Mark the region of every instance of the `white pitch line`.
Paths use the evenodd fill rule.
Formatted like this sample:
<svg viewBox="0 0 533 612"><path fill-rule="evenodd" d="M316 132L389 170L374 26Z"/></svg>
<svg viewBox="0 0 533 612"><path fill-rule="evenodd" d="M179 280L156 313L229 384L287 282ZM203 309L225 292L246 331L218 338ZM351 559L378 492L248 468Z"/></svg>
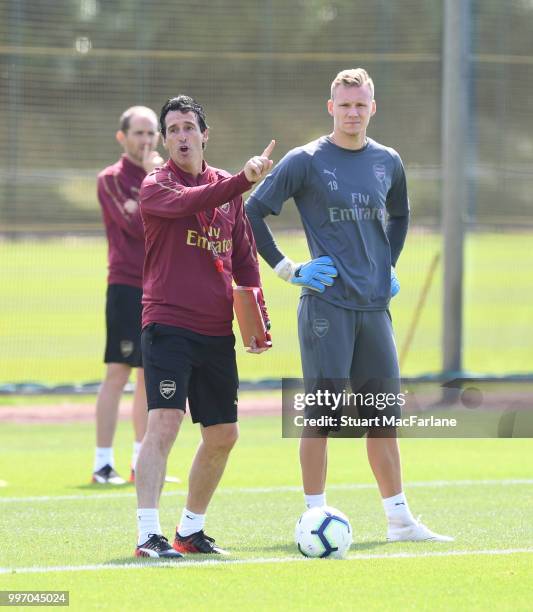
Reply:
<svg viewBox="0 0 533 612"><path fill-rule="evenodd" d="M285 557L279 558L238 559L219 559L215 560L160 562L143 563L99 564L71 566L28 567L12 568L0 567L0 574L19 574L108 570L160 568L174 567L180 569L194 567L208 567L224 565L247 565L300 562L320 562L324 560L299 557L290 558ZM353 561L359 560L388 559L407 559L441 557L479 555L503 555L533 553L533 548L519 548L513 549L466 550L456 551L432 551L416 553L366 554L357 554L347 556L346 560Z"/></svg>
<svg viewBox="0 0 533 612"><path fill-rule="evenodd" d="M435 488L461 486L494 486L533 485L533 479L503 479L499 480L444 480L426 481L406 483L404 488ZM132 498L137 495L133 492L63 495L55 496L11 497L0 497L0 503L13 503L36 502L82 500L91 500ZM223 488L218 490L217 494L234 494L238 493L257 494L263 494L293 492L302 492L301 486L279 486L275 487ZM376 489L376 485L371 483L356 483L352 484L336 484L328 485L327 490L355 490ZM186 490L178 491L165 491L162 496L186 496Z"/></svg>
<svg viewBox="0 0 533 612"><path fill-rule="evenodd" d="M533 479L502 479L500 480L444 480L413 482L404 484L406 488L435 488L459 486L489 486L498 485L502 486L517 485L533 485ZM80 494L56 496L12 497L0 497L0 503L35 502L81 500L94 500L118 498L131 498L137 495L133 492L112 493ZM223 488L218 490L218 494L233 494L237 493L254 494L264 494L290 492L301 492L301 486L279 486L275 487L257 487ZM376 485L372 483L351 483L346 484L333 484L328 486L328 490L358 490L375 489ZM179 491L167 491L162 494L165 496L186 496L187 490Z"/></svg>

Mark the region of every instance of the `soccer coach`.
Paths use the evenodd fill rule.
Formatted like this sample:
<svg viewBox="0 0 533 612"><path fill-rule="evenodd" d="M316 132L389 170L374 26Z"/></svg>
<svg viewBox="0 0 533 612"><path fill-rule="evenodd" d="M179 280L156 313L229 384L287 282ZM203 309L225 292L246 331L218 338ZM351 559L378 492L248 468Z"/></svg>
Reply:
<svg viewBox="0 0 533 612"><path fill-rule="evenodd" d="M273 164L269 157L274 146L273 140L261 155L251 158L240 172L234 176L206 164L203 155L209 132L203 108L192 98L181 95L166 102L160 113L160 129L170 160L147 176L141 187L140 206L144 225L146 254L144 267L142 351L149 411L147 430L137 463L136 480L138 504L138 543L135 556L177 558L184 553L225 553L203 532L206 509L222 475L230 452L238 437L237 414L238 378L232 329L233 310L232 280L239 285L261 287L254 237L244 212L242 194L267 175ZM188 496L172 547L163 535L159 522L158 507L168 456L184 417L187 398L193 422L200 423L202 439L190 470ZM263 317L269 322L263 302ZM251 348L252 353L267 349Z"/></svg>

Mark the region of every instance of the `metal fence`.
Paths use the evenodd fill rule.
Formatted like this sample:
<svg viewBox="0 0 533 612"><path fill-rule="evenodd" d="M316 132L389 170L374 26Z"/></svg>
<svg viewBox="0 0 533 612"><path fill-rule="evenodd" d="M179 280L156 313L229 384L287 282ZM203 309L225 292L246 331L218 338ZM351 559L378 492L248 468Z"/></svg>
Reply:
<svg viewBox="0 0 533 612"><path fill-rule="evenodd" d="M100 229L100 216L93 186L96 173L119 154L113 135L121 112L132 104L145 104L158 110L169 95L190 93L205 105L212 132L207 154L211 163L234 171L273 136L278 140L278 155L329 130L330 123L325 107L331 78L342 68L364 65L375 79L378 109L370 134L398 149L407 165L414 224L440 224L441 96L443 2L436 0L375 1L341 0L252 1L220 0L216 2L107 0L1 0L0 13L0 230L4 231ZM533 85L533 3L529 0L474 0L471 4L470 104L468 125L470 194L467 209L471 224L518 226L529 223L533 182L533 136L529 106ZM285 215L282 224L295 226L295 215Z"/></svg>
<svg viewBox="0 0 533 612"><path fill-rule="evenodd" d="M206 108L211 133L206 155L212 165L235 171L273 137L277 139L276 160L291 148L331 131L331 121L325 109L331 80L339 70L363 65L375 79L377 110L368 134L398 150L406 166L412 213L411 245L417 244L424 258L402 257L402 277L413 304L419 299L432 258L438 252L442 219L442 155L444 0L374 0L262 0L160 0L149 4L140 0L0 0L0 236L27 241L28 249L41 235L104 233L95 188L96 173L116 159L120 152L114 137L121 112L130 105L143 104L158 110L169 96L185 93L196 97ZM497 266L497 253L489 261L487 244L465 251L465 341L471 370L480 355L520 347L520 358L512 359L511 371L533 371L532 315L512 310L512 301L533 293L530 268L522 256L533 237L533 122L530 111L533 86L533 0L463 0L469 16L463 24L469 48L464 59L468 102L463 138L468 186L462 207L464 227L469 232L518 232L524 246L513 263L528 291L516 287L516 278ZM502 301L501 319L512 320L512 327L478 326L476 295L469 280L484 265L495 266L494 281ZM275 230L301 227L295 208L287 205L282 216L271 221ZM422 323L410 351L426 350ZM409 330L403 324L398 333L400 346ZM34 344L32 351L48 350ZM438 371L432 360L428 370ZM432 336L432 347L440 341Z"/></svg>

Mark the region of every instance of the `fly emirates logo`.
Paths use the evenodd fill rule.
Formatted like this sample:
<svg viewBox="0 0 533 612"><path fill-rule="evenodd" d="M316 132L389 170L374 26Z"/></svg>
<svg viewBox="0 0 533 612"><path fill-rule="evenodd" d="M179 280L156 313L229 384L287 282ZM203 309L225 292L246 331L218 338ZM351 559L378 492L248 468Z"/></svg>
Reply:
<svg viewBox="0 0 533 612"><path fill-rule="evenodd" d="M334 207L329 207L329 218L332 223L348 221L379 220L383 222L385 219L385 210L383 206L371 206L371 197L369 193L351 192L351 202L352 206L348 208Z"/></svg>
<svg viewBox="0 0 533 612"><path fill-rule="evenodd" d="M226 253L232 250L232 239L224 239L220 240L221 227L211 227L207 228L203 227L203 233L189 228L187 231L186 245L201 248L207 250L214 249L216 253Z"/></svg>

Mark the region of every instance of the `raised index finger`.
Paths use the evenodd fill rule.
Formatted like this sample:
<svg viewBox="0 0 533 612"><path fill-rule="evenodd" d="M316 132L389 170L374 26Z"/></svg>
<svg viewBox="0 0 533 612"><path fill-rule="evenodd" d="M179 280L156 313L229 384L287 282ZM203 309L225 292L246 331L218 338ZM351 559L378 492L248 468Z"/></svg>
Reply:
<svg viewBox="0 0 533 612"><path fill-rule="evenodd" d="M266 147L261 156L261 157L265 157L269 158L275 146L275 140L271 140L271 141L267 147Z"/></svg>

